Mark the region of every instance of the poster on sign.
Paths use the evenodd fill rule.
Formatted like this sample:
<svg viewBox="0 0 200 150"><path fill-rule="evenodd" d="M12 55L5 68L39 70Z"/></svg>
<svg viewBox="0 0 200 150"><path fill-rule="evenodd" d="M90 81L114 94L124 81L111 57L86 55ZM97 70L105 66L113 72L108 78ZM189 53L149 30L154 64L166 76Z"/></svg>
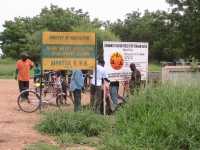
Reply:
<svg viewBox="0 0 200 150"><path fill-rule="evenodd" d="M108 78L112 81L123 81L128 80L131 76L131 72L130 67L129 67L131 63L135 63L137 69L140 71L142 80L147 80L148 74L148 43L142 42L118 42L104 41L103 44L104 54L105 66L106 72L107 70Z"/></svg>

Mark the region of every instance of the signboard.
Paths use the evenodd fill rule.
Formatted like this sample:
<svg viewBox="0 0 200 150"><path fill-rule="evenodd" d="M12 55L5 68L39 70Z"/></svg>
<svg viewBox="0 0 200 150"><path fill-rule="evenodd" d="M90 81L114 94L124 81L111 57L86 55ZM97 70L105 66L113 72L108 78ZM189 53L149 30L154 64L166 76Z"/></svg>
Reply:
<svg viewBox="0 0 200 150"><path fill-rule="evenodd" d="M130 66L131 63L135 63L137 69L140 71L142 80L147 80L148 74L148 43L138 42L112 42L106 41L104 42L103 43L104 52L105 68L107 72L108 76L108 78L112 81L122 81L126 80L131 77L131 73Z"/></svg>
<svg viewBox="0 0 200 150"><path fill-rule="evenodd" d="M93 70L95 67L95 43L96 45L95 33L87 32L44 32L43 35L42 40L43 44L42 53L42 59L43 69L46 70L72 70L76 69L87 70Z"/></svg>

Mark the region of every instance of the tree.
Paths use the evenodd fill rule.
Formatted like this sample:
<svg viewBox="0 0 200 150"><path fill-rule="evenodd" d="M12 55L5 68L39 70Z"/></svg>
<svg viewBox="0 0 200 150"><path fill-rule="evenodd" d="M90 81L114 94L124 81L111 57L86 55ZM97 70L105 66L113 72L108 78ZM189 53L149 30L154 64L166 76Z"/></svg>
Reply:
<svg viewBox="0 0 200 150"><path fill-rule="evenodd" d="M108 29L104 29L98 28L101 26L97 26L96 20L95 22L93 21L92 23L79 25L74 27L73 30L73 31L78 32L94 32L96 33L97 49L97 53L98 51L97 56L99 58L103 58L103 41L118 41L120 40L119 37L118 37L109 30Z"/></svg>
<svg viewBox="0 0 200 150"><path fill-rule="evenodd" d="M199 20L200 12L200 1L198 0L165 0L172 6L172 11L171 15L174 17L174 16L178 17L176 19L178 23L177 25L178 27L178 32L180 32L182 37L182 43L178 43L180 44L179 47L183 49L184 53L184 56L187 57L190 55L197 57L195 58L200 58L200 34L200 18Z"/></svg>
<svg viewBox="0 0 200 150"><path fill-rule="evenodd" d="M88 14L83 12L82 11L81 9L77 10L73 9L75 8L68 9L70 8L64 9L60 8L52 4L50 8L44 8L42 9L40 14L32 18L26 17L25 18L21 17L15 18L14 21L6 21L3 26L4 26L5 30L1 33L0 37L0 41L2 41L1 45L0 43L0 48L2 49L5 56L8 56L16 59L22 51L26 51L33 55L32 57L39 58L36 56L40 53L41 47L41 36L43 31L65 31L65 32L74 30L73 29L73 27L81 24L90 23L90 20Z"/></svg>

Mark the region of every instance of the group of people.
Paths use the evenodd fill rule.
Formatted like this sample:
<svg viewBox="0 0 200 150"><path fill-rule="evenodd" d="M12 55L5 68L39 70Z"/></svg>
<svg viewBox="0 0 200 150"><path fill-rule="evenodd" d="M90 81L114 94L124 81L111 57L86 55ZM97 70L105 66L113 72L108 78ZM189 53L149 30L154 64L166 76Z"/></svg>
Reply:
<svg viewBox="0 0 200 150"><path fill-rule="evenodd" d="M103 113L103 91L102 87L105 82L109 83L110 87L110 94L112 101L113 106L111 107L114 109L117 107L118 103L117 99L118 97L119 81L110 81L108 78L106 71L104 67L105 63L104 60L99 60L97 65L96 67L96 71L93 72L92 81L91 79L90 98L90 105L96 113L100 113L99 114ZM27 53L24 52L20 54L21 58L21 59L17 61L16 66L16 74L15 79L18 80L19 90L21 92L29 88L30 72L30 71L34 66L34 81L36 81L36 79L40 77L41 72L40 68L38 64L34 64L28 57ZM81 93L84 87L84 79L83 74L81 70L73 70L72 73L70 83L70 89L72 93L73 91L74 103L74 111L76 112L81 110ZM130 91L132 94L139 89L141 82L141 76L140 72L136 67L135 63L131 63L130 66L131 72L132 70L131 78L129 83L130 87ZM28 98L28 95L24 95L24 98Z"/></svg>

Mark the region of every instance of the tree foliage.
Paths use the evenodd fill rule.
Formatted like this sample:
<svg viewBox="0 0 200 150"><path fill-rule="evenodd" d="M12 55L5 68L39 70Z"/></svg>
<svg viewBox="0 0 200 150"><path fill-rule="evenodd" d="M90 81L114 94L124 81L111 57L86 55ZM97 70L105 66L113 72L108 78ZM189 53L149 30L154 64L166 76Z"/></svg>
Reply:
<svg viewBox="0 0 200 150"><path fill-rule="evenodd" d="M41 47L41 36L43 31L57 31L61 32L76 31L87 31L96 32L97 42L97 47L99 51L99 57L102 57L103 52L102 47L102 42L107 40L114 41L149 42L149 53L150 59L159 61L166 60L172 61L171 60L193 56L200 59L200 0L166 0L166 2L170 4L171 8L169 12L162 11L150 12L147 10L142 14L138 11L134 11L127 14L125 19L123 20L118 19L115 23L111 23L108 21L104 22L96 18L92 20L87 12L83 12L81 9L69 8L64 9L54 5L49 8L46 7L42 9L40 14L32 18L28 17L18 17L11 21L6 21L4 24L4 30L0 35L0 47L3 51L4 55L10 57L17 58L22 51L29 51L34 58L38 58Z"/></svg>
<svg viewBox="0 0 200 150"><path fill-rule="evenodd" d="M123 41L142 41L149 42L150 52L150 59L162 61L160 60L171 60L181 58L186 58L190 56L195 56L196 58L200 58L200 18L199 20L200 14L200 1L196 0L167 0L171 7L171 12L157 11L151 13L147 11L142 15L137 11L127 14L126 19L123 21L119 20L116 22L110 25L110 27L114 33L120 36Z"/></svg>
<svg viewBox="0 0 200 150"><path fill-rule="evenodd" d="M19 57L19 53L23 51L28 51L30 54L33 60L38 59L40 55L41 47L42 43L41 42L42 31L57 31L61 32L78 31L92 31L96 32L97 36L97 41L102 43L104 37L109 40L116 39L115 35L110 32L105 30L101 30L102 24L97 18L91 21L87 12L83 12L81 9L75 10L74 8L70 8L64 9L54 5L51 5L50 9L46 7L42 9L40 14L32 18L26 17L27 18L19 17L15 18L14 21L6 21L4 25L5 30L0 34L1 48L5 56L8 56L16 59ZM98 48L100 48L99 45L98 43Z"/></svg>

